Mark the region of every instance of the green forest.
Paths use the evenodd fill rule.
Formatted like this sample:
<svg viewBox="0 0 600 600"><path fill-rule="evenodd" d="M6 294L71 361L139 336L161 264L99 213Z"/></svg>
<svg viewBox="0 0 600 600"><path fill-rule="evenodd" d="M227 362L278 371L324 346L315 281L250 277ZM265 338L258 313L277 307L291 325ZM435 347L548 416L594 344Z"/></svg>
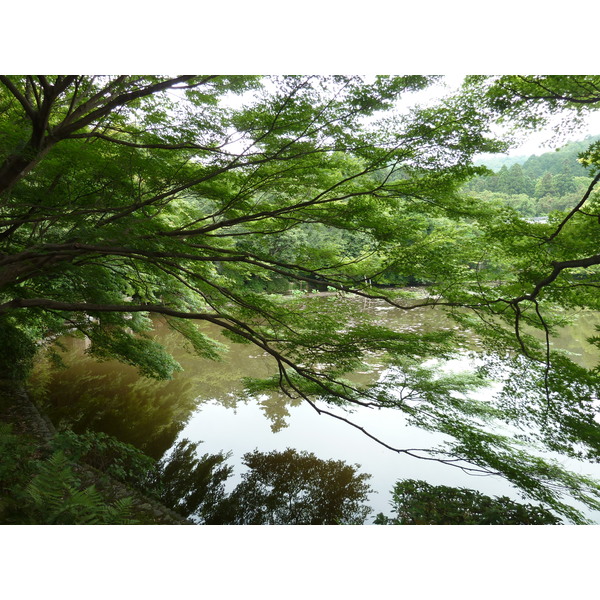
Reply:
<svg viewBox="0 0 600 600"><path fill-rule="evenodd" d="M504 202L526 217L547 217L551 212L569 210L585 193L590 183L589 171L580 157L588 147L599 140L600 136L589 136L585 140L566 143L555 151L527 157L511 157L490 159L485 166L493 170L493 174L477 176L464 186L464 191L476 194L478 198L493 202Z"/></svg>
<svg viewBox="0 0 600 600"><path fill-rule="evenodd" d="M600 107L600 76L468 76L460 88L428 102L413 99L444 82L439 76L178 76L0 75L0 417L0 524L145 524L177 522L216 524L587 524L600 508L600 481L564 465L600 461L600 363L583 363L555 342L562 330L584 315L596 315L600 307L600 195L600 135L574 141L580 121ZM476 476L502 478L518 492L521 502L460 487L438 486L398 473L388 514L368 515L369 475L354 465L298 450L245 453L242 480L229 492L224 485L232 473L227 452L203 454L198 442L175 439L195 407L169 404L160 453L132 443L135 401L115 412L124 435L51 421L33 373L45 361L60 371L68 338L85 340L85 355L101 363L114 359L137 369L139 380L170 381L184 368L154 333L158 323L177 335L190 354L215 362L241 344L270 357L274 372L242 381L246 398L270 393L313 408L315 418L334 418L394 454ZM375 434L353 417L355 409L401 413L407 425L443 435L443 443L417 448ZM438 327L424 329L393 326L363 309L363 301L376 301L407 316L430 310ZM558 149L532 156L506 157L559 114ZM476 371L450 374L443 363L465 353L478 356ZM356 379L375 359L395 376L374 381ZM50 423L45 439L29 426L31 415ZM597 325L580 341L598 352L600 336ZM144 498L165 508L164 519L148 508ZM93 381L77 392L89 406ZM480 392L493 382L502 384L492 398Z"/></svg>

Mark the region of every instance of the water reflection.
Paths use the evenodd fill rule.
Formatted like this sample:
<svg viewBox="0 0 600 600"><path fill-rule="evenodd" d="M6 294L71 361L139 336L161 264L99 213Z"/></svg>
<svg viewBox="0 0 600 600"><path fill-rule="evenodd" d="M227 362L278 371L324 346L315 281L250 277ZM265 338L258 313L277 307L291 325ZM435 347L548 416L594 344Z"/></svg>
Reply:
<svg viewBox="0 0 600 600"><path fill-rule="evenodd" d="M188 379L176 382L156 382L145 379L136 379L134 369L112 369L110 363L97 364L85 355L72 348L73 354L66 357L67 370L56 372L45 359L40 363L31 380L32 395L43 407L58 428L66 426L81 434L87 430L100 431L114 436L121 441L132 444L154 458L159 458L172 444L197 406L193 391L193 381Z"/></svg>
<svg viewBox="0 0 600 600"><path fill-rule="evenodd" d="M232 344L223 361L217 362L200 358L186 349L179 334L169 329L164 322L158 319L155 323L155 338L166 346L183 368L172 380L162 381L140 378L136 368L112 360L99 362L85 353L86 340L67 338L60 341L66 350L57 350L66 369L56 367L49 355L41 356L28 383L33 397L41 404L58 427L68 426L78 433L90 429L107 433L134 445L155 458L160 458L174 443L178 435L200 404L215 400L225 407L235 410L241 401L242 378L249 376L264 377L274 372L274 362L266 355L256 354L248 345ZM285 426L290 398L276 394L260 400L260 406L275 432ZM205 324L202 328L211 337L220 338L218 328Z"/></svg>
<svg viewBox="0 0 600 600"><path fill-rule="evenodd" d="M596 327L600 326L600 317L598 313L587 311L581 311L576 316L572 323L558 331L556 337L552 338L551 343L553 348L566 352L570 359L577 364L587 369L592 369L598 366L598 349L590 344L587 339L598 334Z"/></svg>
<svg viewBox="0 0 600 600"><path fill-rule="evenodd" d="M203 451L216 452L232 450L236 474L228 484L239 482L242 455L256 448L266 451L290 447L311 452L324 459L332 458L363 464L362 470L373 474L373 487L380 493L370 501L376 511L388 512L389 491L398 478L426 479L432 483L473 487L473 480L452 470L394 455L344 424L326 417L319 417L308 405L278 393L252 398L242 395L243 377L268 377L276 372L274 360L250 345L231 344L221 363L199 358L186 350L179 335L158 319L154 334L184 367L170 382L140 379L135 368L114 361L98 362L85 354L85 340L66 339L67 352L61 353L67 370L56 369L47 358L39 361L31 380L32 389L56 424L65 424L79 432L89 429L105 432L133 445L158 459L179 439L204 440ZM395 440L403 447L430 447L439 441L435 434L408 428L401 414L359 409L353 419L382 439ZM361 303L360 308L383 324L402 331L427 331L456 328L456 323L439 311L423 309L407 312L390 308L380 302ZM585 341L600 320L595 313L581 313L574 324L563 330L553 344L572 353L573 360L589 368L597 363L596 349ZM488 478L479 481L478 489L489 494L511 494L512 488L501 481ZM355 383L365 384L378 379L384 367L373 360L370 368L353 376ZM201 323L200 330L219 341L224 340L214 326Z"/></svg>
<svg viewBox="0 0 600 600"><path fill-rule="evenodd" d="M342 461L318 459L313 453L301 452L288 448L280 452L275 451L268 453L254 451L243 456L243 464L249 468L232 493L215 505L213 514L206 520L207 524L235 524L270 525L285 524L295 525L306 524L363 524L371 510L365 503L371 490L367 482L371 475L357 472L357 465L350 465Z"/></svg>
<svg viewBox="0 0 600 600"><path fill-rule="evenodd" d="M56 369L47 356L39 360L30 382L34 396L42 404L56 424L65 424L77 432L92 429L102 431L134 445L155 457L159 457L171 446L194 412L207 402L214 402L233 411L250 400L242 391L242 380L246 377L267 377L277 372L275 362L269 355L249 345L229 343L229 350L222 361L216 362L196 356L182 344L182 337L161 320L156 319L154 337L167 347L184 369L168 382L140 378L135 368L115 361L98 362L85 353L86 340L67 338L61 341L67 351L59 353L67 369ZM458 329L456 324L441 311L428 308L405 311L391 308L381 302L360 300L360 309L380 323L398 331L423 331ZM594 367L598 358L595 349L586 340L594 331L600 319L597 314L582 312L571 326L562 329L552 346L566 350L574 361L587 368ZM275 393L251 399L269 422L272 433L278 432L289 425L290 409L299 406L302 401ZM369 361L369 369L352 374L352 380L359 385L374 382L381 374L383 367L374 355ZM198 327L209 336L225 342L217 327L202 322ZM326 298L314 298L316 302L325 302Z"/></svg>
<svg viewBox="0 0 600 600"><path fill-rule="evenodd" d="M160 458L173 444L194 413L207 403L214 403L236 412L241 405L252 401L269 423L271 432L276 433L289 426L290 409L300 406L302 400L277 393L264 394L257 398L249 398L243 392L242 380L246 377L267 377L277 372L275 361L267 354L252 346L228 342L213 324L201 323L197 326L208 336L228 344L229 350L219 362L198 357L187 348L181 335L169 328L163 320L155 319L154 338L162 343L184 369L167 382L141 378L135 368L112 360L100 362L86 354L86 339L67 338L60 340L64 350L55 347L67 369L56 368L48 356L42 356L38 362L29 383L33 396L43 407L57 426L66 426L79 433L89 429L107 433L134 445L155 458ZM374 318L376 322L404 331L454 328L452 321L441 313L423 309L408 313L385 306L380 302L362 301L358 309ZM372 356L370 369L352 375L352 379L357 385L374 382L382 368ZM331 298L316 297L311 302L330 302Z"/></svg>

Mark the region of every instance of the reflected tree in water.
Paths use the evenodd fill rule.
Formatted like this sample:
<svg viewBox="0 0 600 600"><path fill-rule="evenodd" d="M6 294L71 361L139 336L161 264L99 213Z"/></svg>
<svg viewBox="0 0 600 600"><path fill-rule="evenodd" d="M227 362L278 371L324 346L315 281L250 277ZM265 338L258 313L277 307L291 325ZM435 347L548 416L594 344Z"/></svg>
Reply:
<svg viewBox="0 0 600 600"><path fill-rule="evenodd" d="M289 426L289 419L290 415L289 408L300 406L303 400L296 398L289 398L282 394L273 393L266 395L262 395L257 399L264 416L270 423L271 432L276 433Z"/></svg>
<svg viewBox="0 0 600 600"><path fill-rule="evenodd" d="M250 470L242 475L242 481L226 499L217 507L214 515L207 520L207 524L308 524L317 525L340 524L362 524L372 510L365 503L371 490L367 482L371 475L357 472L359 465L349 465L342 461L318 459L314 454L303 451L299 452L289 448L282 452L263 453L256 451L244 454L243 461Z"/></svg>
<svg viewBox="0 0 600 600"><path fill-rule="evenodd" d="M412 525L528 525L559 524L561 520L544 508L530 504L520 504L505 496L499 497L491 497L474 490L444 486L433 486L424 481L408 479L397 482L392 492L393 498L391 503L395 517L390 519L381 513L376 516L375 524Z"/></svg>
<svg viewBox="0 0 600 600"><path fill-rule="evenodd" d="M232 472L232 467L224 464L230 455L221 453L198 455L197 448L201 442L191 442L187 439L183 439L176 445L171 453L159 462L151 477L149 487L160 500L164 504L184 516L189 517L195 516L203 520L212 515L215 507L225 499L225 490L224 483Z"/></svg>
<svg viewBox="0 0 600 600"><path fill-rule="evenodd" d="M47 359L39 361L29 383L30 394L59 428L69 428L80 434L89 430L100 431L115 437L122 442L132 444L157 460L171 447L197 406L195 395L196 382L192 377L175 381L157 381L146 378L139 378L132 367L113 368L115 363L98 363L78 352L68 354L67 370L57 368Z"/></svg>

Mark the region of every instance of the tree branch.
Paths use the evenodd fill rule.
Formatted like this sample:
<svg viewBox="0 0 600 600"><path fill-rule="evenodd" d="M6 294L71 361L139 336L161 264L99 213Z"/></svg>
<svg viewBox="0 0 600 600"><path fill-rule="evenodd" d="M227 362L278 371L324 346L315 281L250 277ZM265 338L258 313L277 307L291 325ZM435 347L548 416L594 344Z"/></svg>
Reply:
<svg viewBox="0 0 600 600"><path fill-rule="evenodd" d="M101 133L93 132L88 133L72 134L62 139L100 139L112 143L129 147L144 149L184 150L186 149L193 150L199 150L219 153L223 154L218 147L204 146L198 144L188 143L175 144L145 143L140 143L132 142L112 137Z"/></svg>
<svg viewBox="0 0 600 600"><path fill-rule="evenodd" d="M563 270L574 268L587 268L591 266L600 264L600 254L584 258L564 261L552 261L553 270L548 276L537 283L531 293L520 296L509 301L510 303L515 304L522 302L524 300L528 300L533 301L539 294L543 288L551 284Z"/></svg>
<svg viewBox="0 0 600 600"><path fill-rule="evenodd" d="M572 218L574 214L578 212L587 200L596 185L600 179L600 171L593 179L584 195L580 201L569 213L558 226L557 228L549 237L545 238L545 242L549 242L559 235L559 234L568 221Z"/></svg>
<svg viewBox="0 0 600 600"><path fill-rule="evenodd" d="M127 92L116 97L109 101L105 104L77 120L73 120L78 116L78 108L73 112L69 118L64 120L54 131L55 135L62 139L70 135L76 131L88 125L113 111L117 107L122 106L134 100L139 99L170 88L179 83L187 81L195 77L187 75L162 81L135 91ZM203 79L201 83L206 83L217 76L208 76Z"/></svg>
<svg viewBox="0 0 600 600"><path fill-rule="evenodd" d="M4 84L4 85L19 102L23 108L25 112L32 122L37 118L37 112L27 99L12 82L7 76L0 75L0 82Z"/></svg>

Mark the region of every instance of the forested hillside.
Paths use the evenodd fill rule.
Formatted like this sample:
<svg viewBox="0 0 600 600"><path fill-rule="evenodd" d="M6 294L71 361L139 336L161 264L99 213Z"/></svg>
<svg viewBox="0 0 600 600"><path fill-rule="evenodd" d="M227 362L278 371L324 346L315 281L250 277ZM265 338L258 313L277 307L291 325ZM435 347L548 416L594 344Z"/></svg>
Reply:
<svg viewBox="0 0 600 600"><path fill-rule="evenodd" d="M569 143L555 151L527 157L519 157L493 158L479 163L491 169L493 173L476 177L464 186L464 191L487 201L504 203L526 217L543 217L556 210L566 210L584 194L591 181L588 170L580 161L581 154L594 142L599 140L600 136L588 136L586 139Z"/></svg>

